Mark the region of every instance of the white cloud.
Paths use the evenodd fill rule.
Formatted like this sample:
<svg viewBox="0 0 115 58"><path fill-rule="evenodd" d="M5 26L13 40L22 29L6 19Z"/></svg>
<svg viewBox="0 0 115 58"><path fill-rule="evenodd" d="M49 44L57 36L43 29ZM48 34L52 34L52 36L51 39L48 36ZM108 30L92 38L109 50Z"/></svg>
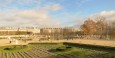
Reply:
<svg viewBox="0 0 115 58"><path fill-rule="evenodd" d="M25 10L23 11L19 11L14 15L17 17L23 18L26 19L30 19L43 20L49 19L49 15L48 15L47 11L43 10Z"/></svg>
<svg viewBox="0 0 115 58"><path fill-rule="evenodd" d="M55 11L60 10L62 8L60 4L55 4L51 6L51 9Z"/></svg>
<svg viewBox="0 0 115 58"><path fill-rule="evenodd" d="M24 8L28 8L30 5L30 9L32 7L34 9L40 9L43 8L41 9L45 8L44 9L56 11L61 9L63 7L61 5L57 3L53 3L53 2L48 4L47 0L44 4L43 0L0 0L0 6L1 10L4 10L2 11L6 10L17 9ZM35 4L35 5L34 6L34 4Z"/></svg>
<svg viewBox="0 0 115 58"><path fill-rule="evenodd" d="M52 18L48 13L48 11L46 10L19 10L21 11L16 11L10 12L7 14L5 14L1 13L0 16L0 23L3 23L3 25L7 25L10 26L8 25L13 26L11 25L16 26L14 25L21 26L40 26L41 27L46 26L50 26L54 27L55 26L59 26L59 22L58 22L53 19Z"/></svg>
<svg viewBox="0 0 115 58"><path fill-rule="evenodd" d="M57 11L62 9L62 6L59 4L46 4L43 8L47 10Z"/></svg>
<svg viewBox="0 0 115 58"><path fill-rule="evenodd" d="M31 8L40 8L41 7L40 3L41 5L41 0L0 0L0 11L4 11L14 9L27 8L30 6L34 6ZM33 5L36 4L36 6Z"/></svg>
<svg viewBox="0 0 115 58"><path fill-rule="evenodd" d="M57 11L61 9L63 7L59 4L45 4L41 5L40 3L42 2L39 0L0 0L0 8L4 7L2 8L4 8L2 12L1 11L0 9L0 21L1 25L12 26L12 25L15 26L43 26L41 27L46 26L59 26L59 22L55 21L55 18L52 18L52 17L49 13L50 10L55 11ZM36 4L35 8L29 9L25 9L19 10L21 9L17 8L25 5L26 5L30 4L28 5L34 4L35 2ZM11 4L14 3L14 5Z"/></svg>
<svg viewBox="0 0 115 58"><path fill-rule="evenodd" d="M103 11L99 13L91 15L92 16L88 16L91 18L95 18L100 16L104 17L109 21L115 21L115 10L111 10L113 11Z"/></svg>

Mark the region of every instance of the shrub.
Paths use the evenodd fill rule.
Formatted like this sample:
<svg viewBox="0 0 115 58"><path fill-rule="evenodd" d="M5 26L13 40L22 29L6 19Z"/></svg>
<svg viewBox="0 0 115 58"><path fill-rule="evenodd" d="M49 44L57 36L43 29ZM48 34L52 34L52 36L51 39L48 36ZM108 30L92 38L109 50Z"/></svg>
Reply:
<svg viewBox="0 0 115 58"><path fill-rule="evenodd" d="M66 46L67 50L69 48L73 48L70 46Z"/></svg>
<svg viewBox="0 0 115 58"><path fill-rule="evenodd" d="M63 47L60 48L56 48L56 51L65 51L67 49Z"/></svg>
<svg viewBox="0 0 115 58"><path fill-rule="evenodd" d="M4 50L12 50L12 48L4 48Z"/></svg>

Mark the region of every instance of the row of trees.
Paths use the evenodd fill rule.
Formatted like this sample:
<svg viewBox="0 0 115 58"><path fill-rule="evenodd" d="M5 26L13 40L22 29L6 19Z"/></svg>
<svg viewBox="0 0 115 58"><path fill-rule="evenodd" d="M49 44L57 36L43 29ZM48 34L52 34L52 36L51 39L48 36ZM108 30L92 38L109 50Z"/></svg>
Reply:
<svg viewBox="0 0 115 58"><path fill-rule="evenodd" d="M114 27L115 23L115 22L108 22L105 17L98 17L95 19L91 19L89 18L83 22L85 23L80 26L81 30L85 33L83 34L92 35L99 35L100 37L100 39L107 38L109 39L114 37L115 35L115 25Z"/></svg>
<svg viewBox="0 0 115 58"><path fill-rule="evenodd" d="M115 21L111 22L109 29L111 30L109 32L110 38L114 39L115 37Z"/></svg>

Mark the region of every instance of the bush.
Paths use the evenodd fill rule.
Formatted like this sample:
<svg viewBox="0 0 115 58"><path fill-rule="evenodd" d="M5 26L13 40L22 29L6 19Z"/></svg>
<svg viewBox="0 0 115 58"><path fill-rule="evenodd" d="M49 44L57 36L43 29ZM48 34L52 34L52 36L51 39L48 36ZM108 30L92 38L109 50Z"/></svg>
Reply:
<svg viewBox="0 0 115 58"><path fill-rule="evenodd" d="M11 51L24 49L28 47L29 46L23 45L15 45L13 46L8 46L3 48L3 50Z"/></svg>
<svg viewBox="0 0 115 58"><path fill-rule="evenodd" d="M56 48L56 51L65 51L73 47L69 46L64 46L62 47Z"/></svg>
<svg viewBox="0 0 115 58"><path fill-rule="evenodd" d="M60 48L56 48L56 51L65 51L67 49L63 47Z"/></svg>
<svg viewBox="0 0 115 58"><path fill-rule="evenodd" d="M14 48L4 48L4 50L12 50Z"/></svg>
<svg viewBox="0 0 115 58"><path fill-rule="evenodd" d="M66 46L67 50L69 48L73 48L70 46Z"/></svg>
<svg viewBox="0 0 115 58"><path fill-rule="evenodd" d="M55 50L60 51L64 51L66 49L62 48L58 48Z"/></svg>

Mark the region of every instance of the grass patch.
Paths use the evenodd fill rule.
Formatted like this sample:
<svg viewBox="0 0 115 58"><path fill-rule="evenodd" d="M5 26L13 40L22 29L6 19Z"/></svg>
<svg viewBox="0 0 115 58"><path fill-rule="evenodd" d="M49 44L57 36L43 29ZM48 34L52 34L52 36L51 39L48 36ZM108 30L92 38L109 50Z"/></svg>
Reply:
<svg viewBox="0 0 115 58"><path fill-rule="evenodd" d="M0 49L1 52L19 52L29 50L31 49L31 47L27 45L13 45L11 46L1 46Z"/></svg>
<svg viewBox="0 0 115 58"><path fill-rule="evenodd" d="M83 45L85 44L81 45L83 44L69 43L31 43L27 45L22 46L24 45L18 45L8 46L4 46L0 47L0 51L5 52L21 52L32 49L32 48L37 47L41 47L45 49L50 52L54 53L58 55L71 55L75 56L79 58L85 58L83 57L88 58L96 58L94 57L102 58L104 57L107 58L115 57L113 56L115 52L114 49L115 48L109 47L96 46L90 45ZM113 51L113 53L107 52L110 51L108 50Z"/></svg>
<svg viewBox="0 0 115 58"><path fill-rule="evenodd" d="M79 57L84 57L90 55L99 54L97 53L104 54L108 52L99 51L87 49L80 48L76 47L72 47L68 49L67 47L66 50L65 47L63 47L64 50L57 50L53 52L53 53L61 55L69 55L67 54L73 55Z"/></svg>
<svg viewBox="0 0 115 58"><path fill-rule="evenodd" d="M64 45L67 45L77 47L87 49L100 51L104 51L109 53L113 55L115 55L115 47L105 46L94 45L86 44L74 43L64 42Z"/></svg>

